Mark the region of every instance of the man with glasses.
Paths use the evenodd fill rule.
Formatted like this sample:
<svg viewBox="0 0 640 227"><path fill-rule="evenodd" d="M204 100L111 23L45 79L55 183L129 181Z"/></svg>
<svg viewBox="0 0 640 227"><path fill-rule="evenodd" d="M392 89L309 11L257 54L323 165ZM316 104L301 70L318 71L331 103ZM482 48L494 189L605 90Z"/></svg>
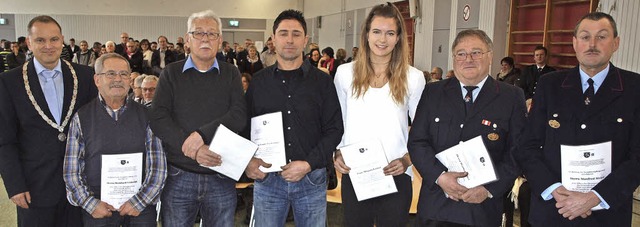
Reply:
<svg viewBox="0 0 640 227"><path fill-rule="evenodd" d="M155 205L159 200L166 176L166 159L159 139L153 135L149 126L145 107L127 98L130 81L130 68L126 59L119 55L111 53L101 56L96 62L94 80L98 88L99 96L78 110L71 122L63 170L67 193L67 197L71 204L80 207L84 210L82 219L84 226L116 226L126 222L125 226L156 226L156 209ZM129 168L136 168L140 173L144 173L142 179L138 179L141 184L140 188L132 188L135 194L122 204L110 204L102 200L101 196L113 193L100 191L106 182L101 180L112 178L101 174L111 172L103 170L107 167L104 160L110 155L122 155L121 159L127 162L114 163ZM128 155L137 155L142 158L136 161ZM126 182L117 181L110 183L117 184Z"/></svg>
<svg viewBox="0 0 640 227"><path fill-rule="evenodd" d="M431 70L429 78L427 80L428 83L436 82L442 80L443 71L442 68L438 67L435 67Z"/></svg>
<svg viewBox="0 0 640 227"><path fill-rule="evenodd" d="M129 36L128 33L124 32L123 32L120 37L121 39L121 43L117 45L116 46L115 52L124 56L126 53L126 44L129 40Z"/></svg>
<svg viewBox="0 0 640 227"><path fill-rule="evenodd" d="M523 127L526 113L524 95L520 89L495 80L489 74L492 57L492 41L482 30L465 30L457 34L452 46L455 76L443 82L427 84L418 106L409 136L408 148L414 165L423 178L418 207L417 226L500 226L502 218L502 205L504 196L510 189L512 183L516 176L516 168L511 156L516 147L516 142ZM470 188L465 187L458 183L458 178L466 177L468 173L450 171L435 157L438 153L458 144L462 141L467 141L479 136L481 137L495 169L498 180Z"/></svg>
<svg viewBox="0 0 640 227"><path fill-rule="evenodd" d="M28 24L28 35L27 44L34 55L26 65L0 74L0 134L0 171L9 197L17 206L18 226L81 226L80 209L69 204L65 197L65 187L62 168L69 120L79 107L94 99L98 93L91 77L94 73L90 67L67 62L60 59L64 38L59 24L48 15L34 17Z"/></svg>
<svg viewBox="0 0 640 227"><path fill-rule="evenodd" d="M148 75L143 79L140 87L142 94L143 99L141 103L148 108L151 107L154 96L158 81L158 77L157 77L153 75Z"/></svg>
<svg viewBox="0 0 640 227"><path fill-rule="evenodd" d="M220 18L210 10L191 14L188 20L188 31L185 37L185 42L192 52L185 61L179 61L168 65L162 73L156 89L150 116L152 129L162 140L167 155L168 167L168 175L162 198L162 226L193 226L198 211L202 218L202 223L206 226L226 227L233 226L236 201L235 181L208 168L214 166L220 166L225 159L214 151L209 151L209 145L218 127L222 125L237 133L244 129L247 122L246 108L240 73L234 65L216 60L217 49L222 41Z"/></svg>

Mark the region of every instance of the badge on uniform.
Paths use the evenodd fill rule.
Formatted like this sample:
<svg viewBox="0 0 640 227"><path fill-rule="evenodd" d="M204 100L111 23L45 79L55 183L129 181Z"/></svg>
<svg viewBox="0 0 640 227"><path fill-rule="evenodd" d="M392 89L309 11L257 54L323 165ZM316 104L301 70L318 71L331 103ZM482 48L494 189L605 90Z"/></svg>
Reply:
<svg viewBox="0 0 640 227"><path fill-rule="evenodd" d="M495 141L499 139L499 135L496 133L491 133L487 135L487 138L492 141Z"/></svg>
<svg viewBox="0 0 640 227"><path fill-rule="evenodd" d="M491 121L484 119L483 119L481 123L484 125L489 126L491 125Z"/></svg>
<svg viewBox="0 0 640 227"><path fill-rule="evenodd" d="M560 123L557 120L553 119L554 120L549 120L548 125L549 123L549 126L556 129L560 127Z"/></svg>

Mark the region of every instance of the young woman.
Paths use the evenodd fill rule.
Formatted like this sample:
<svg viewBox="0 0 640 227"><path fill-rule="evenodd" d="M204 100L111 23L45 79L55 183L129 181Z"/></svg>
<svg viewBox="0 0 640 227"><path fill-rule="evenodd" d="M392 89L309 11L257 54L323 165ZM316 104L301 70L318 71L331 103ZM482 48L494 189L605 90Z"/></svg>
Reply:
<svg viewBox="0 0 640 227"><path fill-rule="evenodd" d="M349 174L349 163L344 161L341 151L336 151L334 158L334 166L342 174L342 197L344 208L345 226L407 226L412 195L411 163L406 146L408 137L409 116L413 117L426 82L421 71L409 65L409 51L405 27L399 10L391 4L382 4L373 8L366 19L360 39L362 45L354 62L344 64L339 67L334 81L341 106L344 123L344 134L340 146L342 146L373 139L378 140L382 145L389 163L383 170L384 174L393 176L398 192L362 201L357 200Z"/></svg>

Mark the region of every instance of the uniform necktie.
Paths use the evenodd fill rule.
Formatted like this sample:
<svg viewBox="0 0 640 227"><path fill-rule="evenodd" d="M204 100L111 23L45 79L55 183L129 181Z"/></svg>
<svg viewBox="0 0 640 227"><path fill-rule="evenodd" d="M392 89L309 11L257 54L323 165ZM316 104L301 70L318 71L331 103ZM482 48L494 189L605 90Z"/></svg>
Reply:
<svg viewBox="0 0 640 227"><path fill-rule="evenodd" d="M473 105L473 90L474 90L479 87L477 86L463 86L467 91L467 92L464 98L466 112L468 113L469 111Z"/></svg>
<svg viewBox="0 0 640 227"><path fill-rule="evenodd" d="M589 105L594 95L594 85L593 87L594 82L590 77L587 81L589 85L589 86L586 90L584 94L584 99L585 105Z"/></svg>

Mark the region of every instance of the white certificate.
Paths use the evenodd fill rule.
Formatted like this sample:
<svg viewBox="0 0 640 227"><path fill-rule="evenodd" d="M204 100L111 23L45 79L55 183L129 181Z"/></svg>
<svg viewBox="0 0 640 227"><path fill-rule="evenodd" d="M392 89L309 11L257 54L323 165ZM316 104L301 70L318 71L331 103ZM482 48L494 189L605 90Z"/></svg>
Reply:
<svg viewBox="0 0 640 227"><path fill-rule="evenodd" d="M219 173L229 177L237 181L240 179L248 164L258 148L258 146L252 142L238 135L221 124L218 128L209 147L210 150L218 154L222 157L222 164L219 166L211 167L207 167Z"/></svg>
<svg viewBox="0 0 640 227"><path fill-rule="evenodd" d="M467 176L462 178L458 178L458 183L464 187L471 188L498 180L491 158L484 144L481 136L477 136L477 137L459 144L436 154L436 158L448 169L448 172L468 172Z"/></svg>
<svg viewBox="0 0 640 227"><path fill-rule="evenodd" d="M137 193L141 187L143 170L143 152L127 154L102 155L100 199L104 202L111 205L117 209L121 206Z"/></svg>
<svg viewBox="0 0 640 227"><path fill-rule="evenodd" d="M254 157L262 159L266 163L272 164L271 168L260 167L260 170L265 173L270 172L277 172L282 171L281 166L286 165L286 157L284 139L282 112L276 112L253 117L251 120L251 141L258 145L258 149Z"/></svg>
<svg viewBox="0 0 640 227"><path fill-rule="evenodd" d="M611 141L596 144L576 146L561 145L561 157L562 185L569 191L588 192L603 179L611 173L612 163L611 155L612 149L612 145ZM604 209L600 205L598 205L591 209L595 210Z"/></svg>
<svg viewBox="0 0 640 227"><path fill-rule="evenodd" d="M397 189L394 181L393 176L384 174L383 168L389 164L382 146L378 140L369 140L342 147L340 150L346 165L351 168L349 175L358 201L362 201L368 199L397 192Z"/></svg>

